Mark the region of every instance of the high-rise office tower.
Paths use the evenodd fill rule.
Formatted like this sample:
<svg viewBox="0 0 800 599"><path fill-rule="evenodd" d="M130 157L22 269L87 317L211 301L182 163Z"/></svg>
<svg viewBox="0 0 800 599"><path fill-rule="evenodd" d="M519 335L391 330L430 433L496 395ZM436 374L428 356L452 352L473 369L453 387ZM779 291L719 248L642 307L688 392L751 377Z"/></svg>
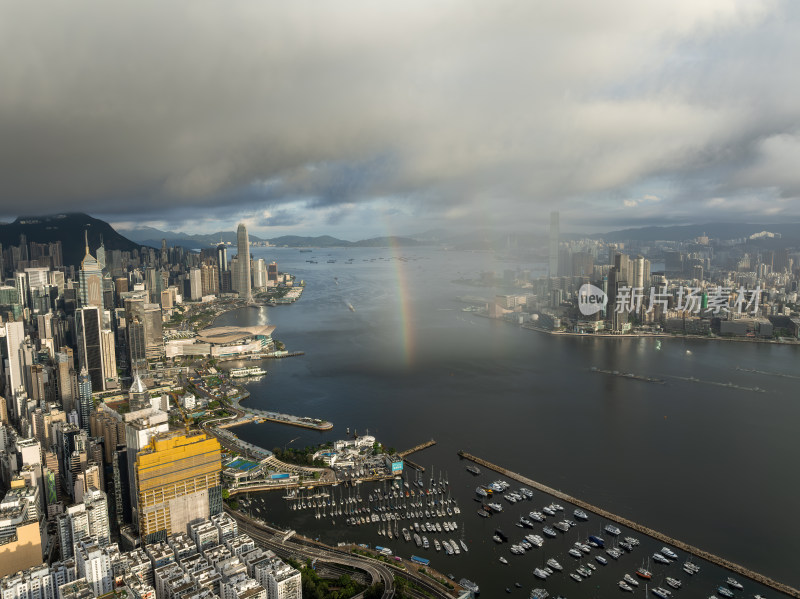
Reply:
<svg viewBox="0 0 800 599"><path fill-rule="evenodd" d="M88 233L86 233L86 238L85 255L82 261L79 275L80 291L80 301L82 307L94 306L102 310L103 308L103 279L102 270L98 262L90 253L88 243Z"/></svg>
<svg viewBox="0 0 800 599"><path fill-rule="evenodd" d="M268 265L268 281L277 282L278 276L278 270L277 263L274 261Z"/></svg>
<svg viewBox="0 0 800 599"><path fill-rule="evenodd" d="M20 322L9 322L5 324L5 338L7 362L5 370L6 378L6 386L7 396L16 396L19 388L24 385L25 378L21 353L21 348L25 341L24 323ZM15 402L12 402L13 406L12 412L14 420L18 421L20 414Z"/></svg>
<svg viewBox="0 0 800 599"><path fill-rule="evenodd" d="M239 296L249 302L252 300L251 287L250 261L249 238L246 226L241 222L237 229L238 263L237 274L237 289Z"/></svg>
<svg viewBox="0 0 800 599"><path fill-rule="evenodd" d="M85 365L82 369L78 378L78 402L77 409L79 417L81 430L90 431L90 416L93 408L92 391L93 387L91 378Z"/></svg>
<svg viewBox="0 0 800 599"><path fill-rule="evenodd" d="M227 248L225 244L221 243L217 246L217 259L219 271L220 273L225 272L229 270L228 265L227 252Z"/></svg>
<svg viewBox="0 0 800 599"><path fill-rule="evenodd" d="M559 275L558 269L559 263L559 238L560 234L559 227L559 213L553 210L550 214L549 245L549 276L554 277Z"/></svg>
<svg viewBox="0 0 800 599"><path fill-rule="evenodd" d="M104 379L103 356L101 337L102 322L100 310L96 307L85 307L75 311L76 328L78 336L79 361L81 366L86 368L91 379L93 389L99 391L105 389Z"/></svg>
<svg viewBox="0 0 800 599"><path fill-rule="evenodd" d="M183 433L173 432L156 436L136 456L136 487L139 529L143 542L147 543L165 539L169 534L186 531L188 523L198 518L206 518L222 511L220 482L221 470L221 448L217 439L200 432Z"/></svg>

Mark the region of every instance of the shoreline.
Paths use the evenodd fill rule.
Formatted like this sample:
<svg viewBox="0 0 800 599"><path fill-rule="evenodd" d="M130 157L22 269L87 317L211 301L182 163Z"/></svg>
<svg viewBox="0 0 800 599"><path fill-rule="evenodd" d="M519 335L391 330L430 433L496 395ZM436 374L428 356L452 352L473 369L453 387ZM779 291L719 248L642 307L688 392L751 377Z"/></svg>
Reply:
<svg viewBox="0 0 800 599"><path fill-rule="evenodd" d="M530 330L554 336L576 337L587 338L622 339L654 338L661 339L682 339L716 341L726 341L744 343L757 343L762 344L785 345L789 346L800 345L800 340L780 340L749 338L726 337L718 336L706 336L682 334L658 333L627 333L623 334L603 333L580 333L568 331L554 331L539 327L524 324L518 326L523 329ZM491 319L494 320L503 320L501 319Z"/></svg>

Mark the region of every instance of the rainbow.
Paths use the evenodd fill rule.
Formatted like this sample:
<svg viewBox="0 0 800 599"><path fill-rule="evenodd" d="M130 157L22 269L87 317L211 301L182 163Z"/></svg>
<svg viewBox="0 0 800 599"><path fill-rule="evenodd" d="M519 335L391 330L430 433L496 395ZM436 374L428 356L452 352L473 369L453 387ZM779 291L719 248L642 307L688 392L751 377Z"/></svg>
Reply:
<svg viewBox="0 0 800 599"><path fill-rule="evenodd" d="M399 304L399 312L400 316L399 323L399 336L401 340L402 355L406 366L410 367L413 363L415 344L414 335L414 331L411 320L411 295L409 289L408 278L406 268L406 263L400 259L400 247L396 243L393 236L390 235L390 250L393 258L397 290L397 296Z"/></svg>

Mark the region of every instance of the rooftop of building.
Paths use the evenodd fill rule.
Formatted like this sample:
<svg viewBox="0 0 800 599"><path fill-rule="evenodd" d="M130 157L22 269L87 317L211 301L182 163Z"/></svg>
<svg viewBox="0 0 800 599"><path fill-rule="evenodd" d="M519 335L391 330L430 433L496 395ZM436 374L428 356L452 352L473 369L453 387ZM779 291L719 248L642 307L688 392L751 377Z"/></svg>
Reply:
<svg viewBox="0 0 800 599"><path fill-rule="evenodd" d="M260 336L267 337L271 335L275 330L275 326L271 325L256 325L247 327L241 326L228 326L207 328L199 331L197 338L200 342L215 344L228 344L242 341Z"/></svg>

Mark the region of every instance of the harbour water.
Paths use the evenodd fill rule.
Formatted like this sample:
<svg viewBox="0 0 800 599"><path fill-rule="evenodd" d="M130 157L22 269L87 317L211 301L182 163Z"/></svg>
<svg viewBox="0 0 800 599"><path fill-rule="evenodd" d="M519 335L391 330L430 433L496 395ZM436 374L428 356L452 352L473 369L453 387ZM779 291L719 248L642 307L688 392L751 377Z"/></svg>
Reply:
<svg viewBox="0 0 800 599"><path fill-rule="evenodd" d="M554 337L463 312L455 296L470 294L489 297L504 290L464 287L453 280L478 277L479 271L537 267L533 264L500 262L490 254L413 249L333 249L302 253L292 249L254 248L254 256L277 261L280 269L307 281L302 299L296 305L245 309L223 315L217 324L269 323L276 325L275 337L305 356L267 363L269 375L250 385L252 407L307 415L332 421L335 429L322 433L273 424L244 425L235 431L244 440L271 447L302 446L343 437L346 428L376 435L383 443L401 450L435 437L437 445L411 457L420 464L447 471L472 551L451 561L430 555L433 566L460 577L471 573L495 597L518 578L527 593L534 585L532 556L514 556L492 543L491 532L498 525L513 537L518 508L491 519L478 519L472 499L475 481L455 454L460 448L790 585L800 587L795 548L800 525L793 516L800 498L800 479L794 475L800 452L795 432L800 410L796 397L798 347L715 341ZM268 498L267 519L328 541L344 539L381 545L376 529L348 528L288 510L278 493ZM598 584L615 592L619 571L569 587L569 596L596 596ZM701 586L698 578L680 594L707 597L723 579L719 572ZM598 373L593 368L664 379L664 385ZM627 556L632 572L658 545ZM550 503L543 496L523 505L529 505ZM502 553L512 563L504 567L497 559ZM592 520L578 529L588 535ZM559 592L549 581L541 586Z"/></svg>

